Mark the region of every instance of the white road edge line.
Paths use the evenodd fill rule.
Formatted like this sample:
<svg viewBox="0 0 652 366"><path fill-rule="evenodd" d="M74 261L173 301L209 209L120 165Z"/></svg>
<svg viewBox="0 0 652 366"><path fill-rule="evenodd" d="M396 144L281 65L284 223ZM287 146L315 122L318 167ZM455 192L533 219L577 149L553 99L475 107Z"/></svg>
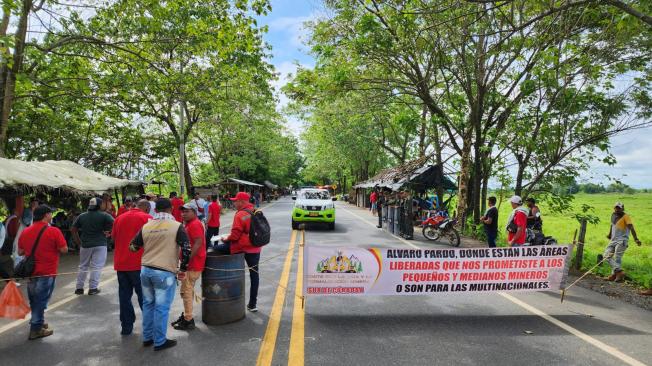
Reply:
<svg viewBox="0 0 652 366"><path fill-rule="evenodd" d="M506 293L498 292L499 295L503 297L524 309L546 320L560 328L581 339L593 346L607 353L629 365L636 366L646 366L646 364L633 358L614 347L606 344L573 327L534 307ZM376 226L362 217L347 209L342 209L359 218L376 228ZM417 249L422 249L415 245L401 238L388 233L403 242Z"/></svg>
<svg viewBox="0 0 652 366"><path fill-rule="evenodd" d="M355 213L354 212L344 208L341 207L339 208L353 215L372 226L376 229L378 229L376 224L371 222ZM392 236L402 242L416 249L420 249L419 247L406 240L402 238L385 231L388 234Z"/></svg>
<svg viewBox="0 0 652 366"><path fill-rule="evenodd" d="M616 348L608 345L571 326L536 308L506 293L498 292L499 295L528 311L546 320L564 330L574 335L597 348L607 353L629 365L640 366L645 366L645 364L625 354Z"/></svg>

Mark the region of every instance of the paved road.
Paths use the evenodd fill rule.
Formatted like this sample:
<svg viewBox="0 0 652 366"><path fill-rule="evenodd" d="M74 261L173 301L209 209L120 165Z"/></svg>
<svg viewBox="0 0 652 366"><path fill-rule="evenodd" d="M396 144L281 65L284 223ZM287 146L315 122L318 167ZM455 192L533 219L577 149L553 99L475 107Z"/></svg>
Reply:
<svg viewBox="0 0 652 366"><path fill-rule="evenodd" d="M322 297L306 299L305 310L301 309L300 291L296 290L297 273L303 270L299 264L301 234L290 229L289 214L293 202L285 198L264 209L273 227L273 241L263 250L261 270L262 280L259 299L259 312L237 323L218 327L208 327L199 322L197 329L189 333L169 329L169 337L178 339L180 345L163 353L141 348L140 327L137 323L134 336L119 336L117 285L110 270L103 275L102 293L98 296L70 296L75 287L70 276L60 276L46 319L56 332L53 336L39 341L27 342L28 325L4 320L0 323L0 364L67 365L215 365L404 365L452 364L457 365L495 364L508 365L588 365L642 364L652 359L652 317L649 312L579 287L573 288L562 305L556 292L546 292L512 295L496 293L399 297ZM318 227L307 228L305 245L331 245L405 248L409 246L434 247L439 245L422 241L406 242L374 228L374 219L368 212L343 203L338 203L336 230L332 232ZM182 310L181 300L176 297L171 317L176 317ZM76 258L69 256L62 263L62 270L73 268Z"/></svg>

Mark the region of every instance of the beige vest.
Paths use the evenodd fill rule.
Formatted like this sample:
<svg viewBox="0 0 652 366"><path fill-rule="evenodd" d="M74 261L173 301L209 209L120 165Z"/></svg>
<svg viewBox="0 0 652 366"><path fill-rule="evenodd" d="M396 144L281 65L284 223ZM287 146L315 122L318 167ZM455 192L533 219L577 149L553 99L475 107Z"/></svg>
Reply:
<svg viewBox="0 0 652 366"><path fill-rule="evenodd" d="M142 259L142 265L156 268L175 273L177 272L179 259L179 249L176 239L180 223L173 220L150 220L142 229L144 248Z"/></svg>

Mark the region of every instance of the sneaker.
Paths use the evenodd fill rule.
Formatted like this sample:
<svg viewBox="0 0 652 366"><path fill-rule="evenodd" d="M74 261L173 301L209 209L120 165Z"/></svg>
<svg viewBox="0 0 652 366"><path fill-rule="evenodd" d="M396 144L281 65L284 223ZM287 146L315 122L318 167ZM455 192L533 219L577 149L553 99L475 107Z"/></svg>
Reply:
<svg viewBox="0 0 652 366"><path fill-rule="evenodd" d="M615 280L617 275L615 274L617 273L614 273L604 279L608 281L613 281Z"/></svg>
<svg viewBox="0 0 652 366"><path fill-rule="evenodd" d="M186 331L195 329L195 324L194 319L188 320L184 319L183 318L182 321L173 326L174 329L179 330L184 330Z"/></svg>
<svg viewBox="0 0 652 366"><path fill-rule="evenodd" d="M184 313L182 312L179 318L173 322L172 321L171 326L173 326L173 327L178 324L185 320Z"/></svg>
<svg viewBox="0 0 652 366"><path fill-rule="evenodd" d="M76 294L74 295L83 295L84 293L84 289L76 289L74 293Z"/></svg>
<svg viewBox="0 0 652 366"><path fill-rule="evenodd" d="M101 292L99 288L95 288L97 289L91 289L88 291L88 295L95 295L100 293Z"/></svg>
<svg viewBox="0 0 652 366"><path fill-rule="evenodd" d="M171 348L177 345L177 341L175 340L166 339L165 343L162 344L162 345L154 347L154 351L160 351L169 348Z"/></svg>
<svg viewBox="0 0 652 366"><path fill-rule="evenodd" d="M147 341L143 341L143 347L149 347L153 345L154 343L154 341L153 340L149 340Z"/></svg>
<svg viewBox="0 0 652 366"><path fill-rule="evenodd" d="M30 331L28 340L33 340L41 338L47 337L53 334L53 330L51 329L41 328L40 330L36 331Z"/></svg>
<svg viewBox="0 0 652 366"><path fill-rule="evenodd" d="M258 310L256 306L247 305L247 310L251 312L257 312Z"/></svg>

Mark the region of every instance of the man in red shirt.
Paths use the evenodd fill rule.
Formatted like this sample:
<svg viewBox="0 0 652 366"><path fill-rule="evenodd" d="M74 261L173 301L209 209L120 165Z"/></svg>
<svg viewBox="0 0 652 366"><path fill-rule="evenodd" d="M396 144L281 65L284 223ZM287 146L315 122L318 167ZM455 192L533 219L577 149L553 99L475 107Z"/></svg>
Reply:
<svg viewBox="0 0 652 366"><path fill-rule="evenodd" d="M183 199L177 197L177 193L175 192L171 192L169 196L172 206L172 214L177 221L179 222L183 222L181 212L181 208L184 204L184 203Z"/></svg>
<svg viewBox="0 0 652 366"><path fill-rule="evenodd" d="M23 230L18 242L18 255L32 256L32 250L38 239L38 244L33 252L35 263L34 271L28 285L28 295L31 309L30 332L28 340L32 340L49 336L53 334L53 330L45 324L44 313L55 286L55 281L59 260L60 253L67 253L68 249L66 241L62 233L59 229L49 225L52 219L52 209L46 205L40 205L33 211L33 224Z"/></svg>
<svg viewBox="0 0 652 366"><path fill-rule="evenodd" d="M120 206L118 210L117 216L119 216L127 212L134 207L133 201L131 197L126 197L124 200L124 201L123 205Z"/></svg>
<svg viewBox="0 0 652 366"><path fill-rule="evenodd" d="M376 212L377 193L375 190L371 193L370 197L370 201L371 205L370 210L372 211L372 215L375 216Z"/></svg>
<svg viewBox="0 0 652 366"><path fill-rule="evenodd" d="M134 290L137 296L138 302L141 309L143 304L140 276L141 268L142 248L136 252L129 251L129 245L131 241L138 233L141 229L152 217L148 214L150 207L149 202L143 199L138 202L136 207L117 217L113 225L111 236L115 243L114 268L117 273L119 288L119 293L121 332L122 335L128 335L132 333L135 320L135 314L132 302L132 297Z"/></svg>
<svg viewBox="0 0 652 366"><path fill-rule="evenodd" d="M225 245L220 245L217 251L226 254L231 254L244 253L245 260L249 269L251 282L250 293L250 299L246 309L252 312L257 312L257 296L259 284L259 270L258 266L260 259L261 247L256 247L252 245L249 238L251 213L255 210L253 206L249 201L251 197L245 192L238 192L234 198L231 198L237 211L234 217L230 234L223 240Z"/></svg>
<svg viewBox="0 0 652 366"><path fill-rule="evenodd" d="M526 239L526 233L528 210L522 206L521 196L516 196L511 197L510 202L513 210L507 221L508 243L511 246L519 246L524 244Z"/></svg>
<svg viewBox="0 0 652 366"><path fill-rule="evenodd" d="M210 239L214 236L219 234L221 207L220 203L218 201L218 195L211 195L211 202L208 207L207 221L206 240L208 246L212 246L211 245Z"/></svg>
<svg viewBox="0 0 652 366"><path fill-rule="evenodd" d="M194 290L196 282L201 276L205 266L206 256L206 236L202 222L198 219L196 210L192 205L184 204L181 209L185 229L188 236L191 248L191 252L185 277L181 282L180 295L183 300L184 310L179 318L171 325L178 330L191 330L195 328L195 324L193 316L193 310Z"/></svg>

